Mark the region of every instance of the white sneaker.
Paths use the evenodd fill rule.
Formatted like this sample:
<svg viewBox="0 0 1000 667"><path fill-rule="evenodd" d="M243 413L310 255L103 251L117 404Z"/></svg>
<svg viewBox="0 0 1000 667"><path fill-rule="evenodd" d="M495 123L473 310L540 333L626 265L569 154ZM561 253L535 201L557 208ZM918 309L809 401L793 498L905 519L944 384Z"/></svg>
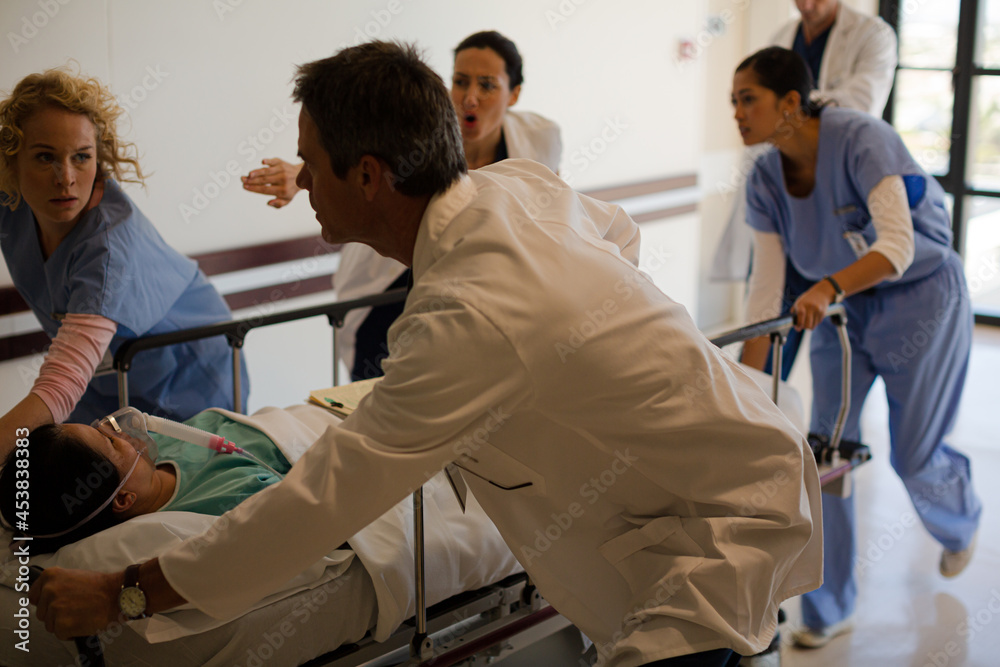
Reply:
<svg viewBox="0 0 1000 667"><path fill-rule="evenodd" d="M977 533L965 549L958 551L944 550L940 559L939 570L942 576L948 578L952 578L961 574L970 562L976 546L977 538Z"/></svg>
<svg viewBox="0 0 1000 667"><path fill-rule="evenodd" d="M854 617L853 615L822 629L814 629L806 627L801 628L793 632L792 637L796 646L807 648L819 648L824 646L836 636L843 634L852 630L854 626Z"/></svg>

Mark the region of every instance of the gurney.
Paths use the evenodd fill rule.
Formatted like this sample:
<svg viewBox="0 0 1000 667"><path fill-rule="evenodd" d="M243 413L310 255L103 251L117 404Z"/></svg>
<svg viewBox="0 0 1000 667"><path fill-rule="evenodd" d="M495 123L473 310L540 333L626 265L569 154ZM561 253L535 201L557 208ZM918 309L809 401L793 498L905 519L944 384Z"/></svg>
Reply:
<svg viewBox="0 0 1000 667"><path fill-rule="evenodd" d="M377 521L383 523L383 532L351 539L352 549L332 553L310 573L291 582L288 590L229 623L210 623L190 609L152 621L115 626L100 635L76 641L89 652L78 654L73 642L59 642L32 618L32 653L20 653L11 642L0 646L0 665L101 664L101 653L107 653L107 665L138 658L148 665L309 665L320 666L423 664L433 658L435 665L462 664L481 656L495 662L517 650L571 626L541 598L472 496L463 512L442 474ZM38 558L42 566L81 567L111 571L152 557L178 540L210 530L216 518L174 511L139 517L58 551L59 558ZM128 403L128 372L132 358L142 350L203 337L225 335L233 350L235 411L239 411L240 353L245 335L257 327L325 315L336 330L349 310L405 299L405 289L375 296L137 339L124 343L115 356L122 406ZM461 557L438 528L457 524L475 527L478 543ZM18 595L11 588L0 588L0 606L15 609ZM425 531L424 512L433 520ZM319 407L297 406L303 409L324 412ZM95 554L101 554L98 567L93 566ZM391 541L395 549L378 549ZM339 376L334 366L334 385Z"/></svg>
<svg viewBox="0 0 1000 667"><path fill-rule="evenodd" d="M862 443L844 440L842 436L845 421L850 408L851 348L846 326L847 316L843 304L833 304L828 308L827 315L837 328L842 352L841 403L837 419L830 434L808 432L807 438L816 459L824 492L847 497L851 491L851 471L871 459L870 449ZM782 350L787 334L794 325L793 316L788 315L752 324L719 334L710 339L719 348L763 336L769 336L772 348L772 368L780 370L782 361ZM779 405L781 384L779 374L772 373L771 399Z"/></svg>
<svg viewBox="0 0 1000 667"><path fill-rule="evenodd" d="M336 575L254 610L231 623L190 635L169 638L163 633L156 644L119 626L117 634L85 639L86 645L108 645L110 665L119 649L142 651L149 664L164 664L247 665L308 664L312 666L347 667L351 665L468 665L479 659L498 663L523 646L548 638L570 627L570 623L544 601L524 574L498 568L478 579L469 579L461 591L447 590L448 598L442 599L440 586L429 582L424 569L442 556L438 552L425 556L424 491L419 489L411 499L412 531L407 536L411 591L404 595L398 585L391 594L379 596L379 586L386 581L385 573L358 558L340 561ZM374 296L127 341L115 354L114 369L118 374L121 406L128 404L128 373L132 358L142 350L214 335L224 335L232 347L234 396L240 397L240 352L246 335L255 328L311 317L325 316L334 329L333 344L336 353L336 330L349 310L404 300L405 289ZM317 598L334 599L351 607L350 614L313 612ZM55 661L48 657L42 662L13 661L9 664L72 664L75 651L57 642L62 652ZM294 641L281 630L283 620L307 613L316 622L292 625ZM454 501L450 487L440 481L432 485L432 500L443 495ZM744 329L742 340L767 333L757 326ZM175 538L209 529L208 523L187 533L174 527ZM843 477L842 462L838 461L831 472ZM779 332L792 326L790 321L774 325ZM36 626L34 636L40 640L46 633ZM399 559L389 567L398 574L401 566ZM115 570L137 559L131 554ZM0 659L23 658L3 652ZM333 369L334 385L338 384L336 361ZM237 397L236 413L242 408Z"/></svg>

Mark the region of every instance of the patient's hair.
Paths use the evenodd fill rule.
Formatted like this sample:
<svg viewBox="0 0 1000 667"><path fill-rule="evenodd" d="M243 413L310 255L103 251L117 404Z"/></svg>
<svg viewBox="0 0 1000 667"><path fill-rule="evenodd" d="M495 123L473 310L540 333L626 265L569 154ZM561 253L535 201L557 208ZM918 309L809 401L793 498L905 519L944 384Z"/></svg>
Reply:
<svg viewBox="0 0 1000 667"><path fill-rule="evenodd" d="M482 31L466 37L454 50L454 55L457 56L459 52L471 48L483 49L488 48L494 51L504 60L506 73L509 79L509 86L512 90L523 83L523 60L514 42L497 31Z"/></svg>
<svg viewBox="0 0 1000 667"><path fill-rule="evenodd" d="M0 475L0 513L6 525L14 527L15 533L31 536L53 534L70 528L92 512L111 496L121 481L118 470L105 456L69 434L59 424L49 424L37 428L28 437L28 456L18 455L17 448L8 456ZM48 553L121 522L109 504L100 514L70 533L54 538L35 538L30 545L33 553ZM18 480L27 480L27 504L24 494L18 498ZM18 529L19 513L26 508L27 529ZM27 467L17 465L17 460L28 460ZM27 470L27 475L18 475L18 470Z"/></svg>
<svg viewBox="0 0 1000 667"><path fill-rule="evenodd" d="M397 43L375 41L342 50L332 57L298 66L293 97L302 104L317 127L321 143L329 157L333 173L340 179L367 154L386 161L394 177L392 186L407 196L431 195L443 191L458 179L467 169L456 112L443 81L421 58L413 46Z"/></svg>
<svg viewBox="0 0 1000 667"><path fill-rule="evenodd" d="M811 100L810 93L816 88L813 77L805 60L795 52L781 47L773 46L760 50L743 60L737 68L736 72L750 69L756 76L759 85L774 92L780 100L793 89L799 93L801 100L800 108L807 117L817 117L824 105Z"/></svg>
<svg viewBox="0 0 1000 667"><path fill-rule="evenodd" d="M7 197L0 197L10 208L16 208L21 200L16 164L18 154L23 146L23 126L33 114L46 107L54 107L87 116L95 126L97 143L96 150L99 177L114 178L120 181L143 183L143 175L135 154L135 145L119 140L116 122L123 112L110 91L94 78L87 78L71 73L68 68L62 67L28 75L19 82L7 98L0 102L0 191Z"/></svg>

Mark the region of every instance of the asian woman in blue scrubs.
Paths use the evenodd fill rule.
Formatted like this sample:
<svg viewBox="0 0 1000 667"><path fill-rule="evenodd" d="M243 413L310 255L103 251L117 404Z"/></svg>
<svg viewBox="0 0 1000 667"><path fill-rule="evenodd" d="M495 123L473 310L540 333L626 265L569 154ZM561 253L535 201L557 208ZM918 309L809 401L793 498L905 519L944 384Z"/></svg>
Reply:
<svg viewBox="0 0 1000 667"><path fill-rule="evenodd" d="M814 398L810 430L829 435L840 407L841 352L834 325L824 318L829 303L844 301L852 350L851 405L842 437L859 441L860 408L876 377L883 378L888 397L892 466L903 482L922 524L944 548L939 568L943 576L957 576L971 559L982 506L972 487L970 459L943 442L956 418L968 365L973 319L961 259L952 248L951 226L941 186L916 163L891 125L861 112L808 103L812 82L804 60L789 50L771 46L747 58L735 72L732 98L737 123L745 145L768 142L775 147L758 159L748 182L748 221L755 237L748 312L751 321L779 315L785 258L813 284L791 306L799 328L813 329L811 356ZM853 499L824 495L824 585L802 597L804 629L794 636L799 646L818 647L852 626L857 590L855 579L855 509ZM769 345L764 338L746 344L742 361L762 369Z"/></svg>
<svg viewBox="0 0 1000 667"><path fill-rule="evenodd" d="M227 305L195 263L169 247L117 181L142 182L143 177L132 146L118 139L115 123L122 112L110 92L97 81L56 69L24 77L0 106L0 246L15 286L52 340L38 377L27 396L0 419L0 454L12 448L16 430L67 420L88 423L118 409L117 379L113 374L93 378L95 368L126 339L174 331L232 319ZM206 407L233 405L232 356L224 339L214 338L138 353L130 372L130 404L143 411L184 420ZM243 367L244 406L248 384Z"/></svg>

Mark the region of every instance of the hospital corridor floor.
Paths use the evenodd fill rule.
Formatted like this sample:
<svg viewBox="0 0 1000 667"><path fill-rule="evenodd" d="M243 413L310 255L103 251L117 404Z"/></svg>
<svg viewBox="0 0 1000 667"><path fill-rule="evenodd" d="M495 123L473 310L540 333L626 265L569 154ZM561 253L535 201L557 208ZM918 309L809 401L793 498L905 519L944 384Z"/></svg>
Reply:
<svg viewBox="0 0 1000 667"><path fill-rule="evenodd" d="M1000 377L1000 328L976 326L970 370L956 427L949 441L972 459L973 479L984 506L976 553L966 571L953 580L945 579L937 572L941 548L919 524L912 524L912 507L900 481L889 467L887 409L882 385L877 384L864 408L862 426L864 440L872 449L874 459L856 471L859 534L856 570L859 574L859 596L855 630L834 639L822 649L797 649L786 644L799 619L797 599L783 605L791 618L783 627L782 667L995 667L1000 664L1000 454L1000 411L997 400ZM790 381L802 392L797 366Z"/></svg>

